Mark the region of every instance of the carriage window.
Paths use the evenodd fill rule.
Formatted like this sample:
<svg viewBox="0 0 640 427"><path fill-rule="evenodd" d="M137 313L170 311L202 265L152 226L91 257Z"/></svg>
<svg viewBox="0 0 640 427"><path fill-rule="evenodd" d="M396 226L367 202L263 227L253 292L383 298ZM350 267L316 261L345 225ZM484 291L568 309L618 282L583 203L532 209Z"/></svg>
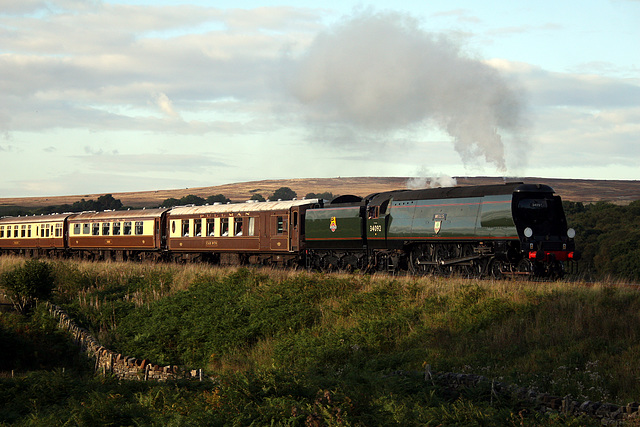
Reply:
<svg viewBox="0 0 640 427"><path fill-rule="evenodd" d="M26 225L22 225L21 228L21 237L26 237Z"/></svg>
<svg viewBox="0 0 640 427"><path fill-rule="evenodd" d="M284 223L283 218L282 216L278 216L277 219L277 224L276 233L279 234L283 234L284 232Z"/></svg>
<svg viewBox="0 0 640 427"><path fill-rule="evenodd" d="M110 223L103 223L102 226L102 235L107 236L110 234Z"/></svg>
<svg viewBox="0 0 640 427"><path fill-rule="evenodd" d="M19 227L20 226L16 225L14 227L14 237L19 237Z"/></svg>
<svg viewBox="0 0 640 427"><path fill-rule="evenodd" d="M58 237L62 237L63 225L59 223L57 223L55 229L55 236Z"/></svg>
<svg viewBox="0 0 640 427"><path fill-rule="evenodd" d="M228 236L229 234L229 218L221 218L220 224L221 230L220 228L221 236Z"/></svg>
<svg viewBox="0 0 640 427"><path fill-rule="evenodd" d="M184 237L188 237L189 235L189 220L182 220L182 236Z"/></svg>
<svg viewBox="0 0 640 427"><path fill-rule="evenodd" d="M132 223L129 221L123 223L123 235L131 235L132 233Z"/></svg>
<svg viewBox="0 0 640 427"><path fill-rule="evenodd" d="M215 230L215 219L213 218L208 218L206 221L206 235L209 236L214 236Z"/></svg>
<svg viewBox="0 0 640 427"><path fill-rule="evenodd" d="M84 223L83 226L83 233L81 234L90 234L90 224L88 223Z"/></svg>
<svg viewBox="0 0 640 427"><path fill-rule="evenodd" d="M119 222L114 222L113 225L113 235L115 236L120 235L121 229L121 223Z"/></svg>
<svg viewBox="0 0 640 427"><path fill-rule="evenodd" d="M143 222L141 221L136 221L135 224L135 234L138 235L142 235L143 233Z"/></svg>
<svg viewBox="0 0 640 427"><path fill-rule="evenodd" d="M46 225L42 225L40 229L40 237L44 238L45 236L45 231ZM16 233L14 234L17 238L17 230Z"/></svg>
<svg viewBox="0 0 640 427"><path fill-rule="evenodd" d="M11 227L9 227L11 226L7 227L7 238L10 238L11 236Z"/></svg>
<svg viewBox="0 0 640 427"><path fill-rule="evenodd" d="M3 238L4 236L4 226L0 226L0 238Z"/></svg>
<svg viewBox="0 0 640 427"><path fill-rule="evenodd" d="M194 236L198 237L202 235L202 219L194 219Z"/></svg>
<svg viewBox="0 0 640 427"><path fill-rule="evenodd" d="M31 237L32 236L31 231L32 226L30 225L28 225L27 236L27 237Z"/></svg>
<svg viewBox="0 0 640 427"><path fill-rule="evenodd" d="M248 219L248 235L250 236L254 236L255 234L255 218L251 217L249 218Z"/></svg>
<svg viewBox="0 0 640 427"><path fill-rule="evenodd" d="M97 236L100 234L100 224L98 223L93 223L92 226L92 235Z"/></svg>
<svg viewBox="0 0 640 427"><path fill-rule="evenodd" d="M234 235L237 236L242 236L243 234L243 219L241 218L236 218L234 221Z"/></svg>
<svg viewBox="0 0 640 427"><path fill-rule="evenodd" d="M73 234L76 235L80 234L80 224L78 223L74 223Z"/></svg>

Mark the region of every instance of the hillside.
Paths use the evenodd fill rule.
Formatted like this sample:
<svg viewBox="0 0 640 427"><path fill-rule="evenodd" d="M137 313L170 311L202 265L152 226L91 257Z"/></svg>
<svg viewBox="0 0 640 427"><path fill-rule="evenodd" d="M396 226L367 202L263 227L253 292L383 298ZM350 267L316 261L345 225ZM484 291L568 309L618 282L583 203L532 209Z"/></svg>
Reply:
<svg viewBox="0 0 640 427"><path fill-rule="evenodd" d="M189 194L205 197L216 194L222 194L234 201L248 200L253 194L258 193L267 197L280 187L290 187L301 197L311 192L317 193L329 191L335 194L354 194L362 196L377 192L407 188L407 182L412 178L406 177L338 177L336 178L319 178L268 180L244 182L205 187L134 192L111 193L115 199L120 199L125 206L138 207L145 207L159 206L165 199L173 197L178 199ZM543 183L551 186L565 200L587 202L608 201L621 204L640 199L640 181L608 180L581 180L525 177L523 178L507 178L507 181L520 181L534 183ZM69 204L82 199L96 199L103 193L68 196L15 198L0 198L0 206L17 206L34 207ZM504 179L500 177L456 177L458 185L464 186L503 183Z"/></svg>
<svg viewBox="0 0 640 427"><path fill-rule="evenodd" d="M640 392L637 343L640 338L640 293L634 288L605 283L501 281L452 278L330 274L262 269L219 268L202 264L94 263L67 260L51 262L56 286L51 299L99 342L97 361L75 357L44 304L38 304L30 318L13 313L0 313L0 425L328 425L379 426L469 425L586 426L613 425L623 417L639 417L637 400ZM204 370L203 381L118 381L112 364L125 365L129 371L138 372L176 372L182 368ZM0 265L0 277L23 266L21 259L5 256Z"/></svg>

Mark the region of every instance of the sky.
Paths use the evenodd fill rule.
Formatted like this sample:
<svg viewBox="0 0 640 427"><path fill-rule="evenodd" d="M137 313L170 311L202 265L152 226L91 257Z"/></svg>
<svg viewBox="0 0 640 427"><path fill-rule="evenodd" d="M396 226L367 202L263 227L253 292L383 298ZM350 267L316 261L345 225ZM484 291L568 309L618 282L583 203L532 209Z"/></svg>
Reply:
<svg viewBox="0 0 640 427"><path fill-rule="evenodd" d="M640 172L640 0L617 0L509 2L500 1L297 1L59 0L0 0L0 197L75 195L199 187L266 179L366 176L406 176L410 177L487 176L639 180Z"/></svg>

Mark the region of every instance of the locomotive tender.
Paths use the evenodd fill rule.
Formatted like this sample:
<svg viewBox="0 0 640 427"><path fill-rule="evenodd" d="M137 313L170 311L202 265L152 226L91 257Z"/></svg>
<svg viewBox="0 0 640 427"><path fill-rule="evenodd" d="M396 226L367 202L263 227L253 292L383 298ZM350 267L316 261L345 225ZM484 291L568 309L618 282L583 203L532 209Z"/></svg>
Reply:
<svg viewBox="0 0 640 427"><path fill-rule="evenodd" d="M562 275L565 261L579 259L574 242L575 230L568 228L560 199L549 186L537 184L508 183L501 185L389 191L366 196L340 196L326 204L318 199L183 207L121 211L93 212L0 218L0 253L106 260L151 260L202 261L228 265L259 264L268 265L301 266L326 270L409 271L415 274L430 274L476 276L528 275L556 277Z"/></svg>

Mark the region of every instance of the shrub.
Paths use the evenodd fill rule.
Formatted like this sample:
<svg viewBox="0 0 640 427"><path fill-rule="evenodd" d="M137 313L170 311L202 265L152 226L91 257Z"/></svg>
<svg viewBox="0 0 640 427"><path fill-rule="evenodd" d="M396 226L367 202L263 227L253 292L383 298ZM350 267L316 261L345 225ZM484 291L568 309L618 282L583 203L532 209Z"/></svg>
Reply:
<svg viewBox="0 0 640 427"><path fill-rule="evenodd" d="M54 277L52 273L52 269L49 263L35 259L30 259L25 262L23 266L17 267L4 273L0 277L0 284L6 291L8 296L16 310L22 313L27 312L34 304L39 299L45 300L50 297L54 286Z"/></svg>

